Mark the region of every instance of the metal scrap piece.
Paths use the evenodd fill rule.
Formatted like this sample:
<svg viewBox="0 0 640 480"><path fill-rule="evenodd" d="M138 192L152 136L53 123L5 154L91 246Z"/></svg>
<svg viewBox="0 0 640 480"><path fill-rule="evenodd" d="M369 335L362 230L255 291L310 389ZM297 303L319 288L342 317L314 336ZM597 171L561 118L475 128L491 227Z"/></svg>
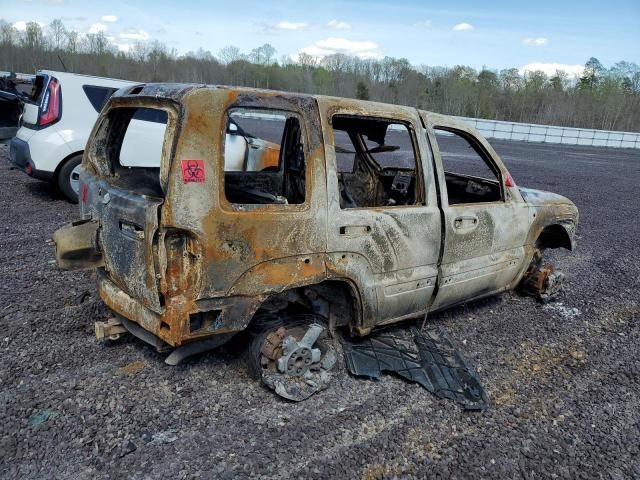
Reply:
<svg viewBox="0 0 640 480"><path fill-rule="evenodd" d="M387 331L363 339L346 341L344 347L345 357L348 370L354 375L378 379L383 372L394 372L407 379L417 383L440 398L447 398L462 404L466 410L480 410L488 407L488 399L476 372L468 365L441 330L428 330L424 332L414 331L412 339L404 338L400 335Z"/></svg>

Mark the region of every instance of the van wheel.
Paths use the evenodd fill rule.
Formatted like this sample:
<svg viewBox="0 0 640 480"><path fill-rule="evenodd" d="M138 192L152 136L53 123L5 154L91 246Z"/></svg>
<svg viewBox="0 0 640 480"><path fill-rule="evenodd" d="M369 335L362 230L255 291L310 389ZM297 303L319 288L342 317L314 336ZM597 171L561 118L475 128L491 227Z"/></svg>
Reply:
<svg viewBox="0 0 640 480"><path fill-rule="evenodd" d="M79 187L79 183L80 167L82 159L82 154L79 154L68 159L59 171L57 181L59 189L72 203L78 203Z"/></svg>

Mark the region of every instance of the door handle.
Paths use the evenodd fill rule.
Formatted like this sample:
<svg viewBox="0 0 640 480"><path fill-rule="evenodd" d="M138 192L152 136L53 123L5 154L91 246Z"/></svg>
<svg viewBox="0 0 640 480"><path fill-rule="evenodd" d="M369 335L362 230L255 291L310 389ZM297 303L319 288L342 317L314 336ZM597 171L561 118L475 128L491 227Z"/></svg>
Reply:
<svg viewBox="0 0 640 480"><path fill-rule="evenodd" d="M370 233L372 229L370 225L346 225L339 228L340 235L353 236L365 235Z"/></svg>
<svg viewBox="0 0 640 480"><path fill-rule="evenodd" d="M460 216L454 219L454 228L458 229L469 228L473 228L477 225L479 221L477 216L473 215L467 215L463 216Z"/></svg>

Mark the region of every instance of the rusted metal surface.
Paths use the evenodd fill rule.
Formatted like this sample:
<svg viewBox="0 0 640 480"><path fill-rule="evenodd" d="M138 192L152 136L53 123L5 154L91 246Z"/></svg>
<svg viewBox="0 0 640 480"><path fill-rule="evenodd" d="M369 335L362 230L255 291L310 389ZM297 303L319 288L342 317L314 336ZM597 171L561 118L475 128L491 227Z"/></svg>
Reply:
<svg viewBox="0 0 640 480"><path fill-rule="evenodd" d="M269 333L261 347L260 352L262 355L260 364L266 366L269 361L275 362L282 355L282 342L286 335L286 329L283 327L279 327L276 331Z"/></svg>
<svg viewBox="0 0 640 480"><path fill-rule="evenodd" d="M98 245L98 230L99 224L94 221L82 221L75 222L56 231L53 238L56 248L56 261L59 268L67 270L75 270L92 269L100 267L104 265L104 261Z"/></svg>
<svg viewBox="0 0 640 480"><path fill-rule="evenodd" d="M123 326L121 321L114 317L112 317L104 321L95 321L95 331L96 339L100 341L105 340L114 340L119 339L120 335L127 332L126 328Z"/></svg>
<svg viewBox="0 0 640 480"><path fill-rule="evenodd" d="M278 297L285 306L293 301L342 325L346 323L354 334L365 335L376 326L424 315L428 312L514 288L522 279L537 248L572 247L578 218L576 207L565 197L516 187L498 155L477 131L456 119L410 108L355 100L248 89L195 85L152 84L129 88L114 95L96 123L83 160L82 180L86 193L80 213L97 231L80 235L81 246L57 236L57 248L60 268L99 267L99 292L107 306L173 347L245 329L256 312ZM299 202L254 204L230 202L225 193L225 140L229 110L244 109L287 112L299 122L303 169L298 174L305 194ZM417 168L409 173L415 189L415 202L353 209L340 206L341 190L333 122L336 118L372 118L403 125L410 134ZM456 129L478 141L499 174L500 202L448 205L447 184L433 127ZM136 177L110 163L130 119L124 112L134 108L157 108L167 112L168 120L159 172L141 173ZM203 174L197 182L185 181L182 160L196 161ZM261 167L276 167L276 145L260 153ZM342 312L347 302L351 307L347 318L330 306L334 297ZM406 173L399 185L408 185Z"/></svg>
<svg viewBox="0 0 640 480"><path fill-rule="evenodd" d="M521 288L523 292L533 296L542 302L546 303L555 297L561 288L564 280L564 274L556 270L554 266L550 264L546 264L540 267L532 265L526 273L521 284Z"/></svg>

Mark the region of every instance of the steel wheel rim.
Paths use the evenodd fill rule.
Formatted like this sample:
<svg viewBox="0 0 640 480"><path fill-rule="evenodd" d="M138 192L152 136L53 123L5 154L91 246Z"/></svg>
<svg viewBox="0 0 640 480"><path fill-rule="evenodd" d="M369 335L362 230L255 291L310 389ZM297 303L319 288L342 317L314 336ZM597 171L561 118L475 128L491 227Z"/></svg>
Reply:
<svg viewBox="0 0 640 480"><path fill-rule="evenodd" d="M79 189L80 175L81 166L79 163L71 172L69 180L70 186L73 191L77 194L79 193Z"/></svg>

